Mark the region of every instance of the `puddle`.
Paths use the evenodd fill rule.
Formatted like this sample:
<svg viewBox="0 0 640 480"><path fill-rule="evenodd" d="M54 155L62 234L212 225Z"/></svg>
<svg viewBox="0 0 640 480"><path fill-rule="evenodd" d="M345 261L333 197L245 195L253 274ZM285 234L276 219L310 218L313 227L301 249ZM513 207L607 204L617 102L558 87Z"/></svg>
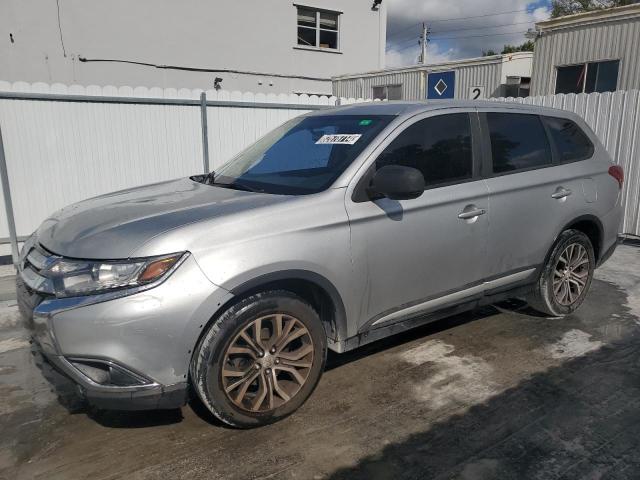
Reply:
<svg viewBox="0 0 640 480"><path fill-rule="evenodd" d="M555 359L568 359L581 356L598 349L602 347L603 343L599 341L591 341L592 335L577 329L573 329L565 333L560 340L550 345L544 347L545 352Z"/></svg>
<svg viewBox="0 0 640 480"><path fill-rule="evenodd" d="M439 340L432 340L400 354L401 359L408 363L415 365L429 364L430 370L427 378L415 384L414 391L417 400L426 403L432 408L440 408L457 404L474 404L479 403L496 394L497 387L492 380L493 374L493 369L484 359L473 356L462 356L454 355L455 347Z"/></svg>

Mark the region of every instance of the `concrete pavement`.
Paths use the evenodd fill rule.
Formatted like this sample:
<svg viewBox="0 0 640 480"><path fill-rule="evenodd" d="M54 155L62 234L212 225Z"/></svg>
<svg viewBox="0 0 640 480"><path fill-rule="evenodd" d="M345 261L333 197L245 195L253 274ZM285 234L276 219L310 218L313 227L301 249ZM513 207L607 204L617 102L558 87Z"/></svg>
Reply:
<svg viewBox="0 0 640 480"><path fill-rule="evenodd" d="M588 299L577 313L563 320L545 319L515 301L456 316L344 355L330 355L328 369L311 399L294 415L280 423L257 430L239 431L222 427L196 405L179 410L133 413L92 411L76 399L71 386L53 372L37 368L11 302L0 307L0 479L136 479L159 478L245 479L252 478L299 479L385 479L389 478L532 479L639 478L640 467L640 248L622 245L608 263L598 271Z"/></svg>

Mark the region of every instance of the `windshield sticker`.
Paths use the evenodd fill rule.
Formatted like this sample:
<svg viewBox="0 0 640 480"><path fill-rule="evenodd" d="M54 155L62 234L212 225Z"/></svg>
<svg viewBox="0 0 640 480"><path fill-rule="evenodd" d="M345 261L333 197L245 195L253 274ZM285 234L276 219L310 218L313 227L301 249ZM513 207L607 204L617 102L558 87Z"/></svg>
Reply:
<svg viewBox="0 0 640 480"><path fill-rule="evenodd" d="M359 140L362 135L360 134L341 134L337 135L323 135L315 144L336 144L353 145Z"/></svg>
<svg viewBox="0 0 640 480"><path fill-rule="evenodd" d="M362 119L364 120L360 120L359 125L362 126L370 126L373 122L373 120L369 119Z"/></svg>

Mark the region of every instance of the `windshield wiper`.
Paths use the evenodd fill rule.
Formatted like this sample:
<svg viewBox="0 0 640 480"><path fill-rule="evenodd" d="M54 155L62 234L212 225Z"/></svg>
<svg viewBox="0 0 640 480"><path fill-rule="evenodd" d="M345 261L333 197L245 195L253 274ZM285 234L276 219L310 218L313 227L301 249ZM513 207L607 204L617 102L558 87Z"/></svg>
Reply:
<svg viewBox="0 0 640 480"><path fill-rule="evenodd" d="M244 191L247 191L255 193L263 193L264 190L257 189L243 183L235 182L230 183L215 183L216 186Z"/></svg>
<svg viewBox="0 0 640 480"><path fill-rule="evenodd" d="M189 177L194 181L208 185L217 186L219 187L251 192L256 193L264 193L264 190L254 188L246 184L242 183L236 181L228 183L216 182L215 179L217 175L215 171L211 171L211 172L207 174L197 175Z"/></svg>
<svg viewBox="0 0 640 480"><path fill-rule="evenodd" d="M196 182L205 184L206 185L214 185L215 183L215 178L216 174L214 170L206 174L204 174L191 176L190 179Z"/></svg>

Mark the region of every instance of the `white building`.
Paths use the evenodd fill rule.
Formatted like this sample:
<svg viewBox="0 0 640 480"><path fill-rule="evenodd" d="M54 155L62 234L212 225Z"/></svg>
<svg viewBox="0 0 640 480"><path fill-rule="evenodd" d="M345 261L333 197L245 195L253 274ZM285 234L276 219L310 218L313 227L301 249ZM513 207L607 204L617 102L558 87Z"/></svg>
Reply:
<svg viewBox="0 0 640 480"><path fill-rule="evenodd" d="M287 0L52 0L0 0L0 80L91 85L182 87L209 89L217 85L222 89L270 93L331 93L331 77L339 74L383 68L386 38L386 0L301 0L295 3Z"/></svg>
<svg viewBox="0 0 640 480"><path fill-rule="evenodd" d="M472 99L511 96L528 96L533 57L532 52L516 52L516 53L450 61L435 64L419 65L336 76L333 80L333 94L342 97L365 98L396 100L447 99Z"/></svg>

